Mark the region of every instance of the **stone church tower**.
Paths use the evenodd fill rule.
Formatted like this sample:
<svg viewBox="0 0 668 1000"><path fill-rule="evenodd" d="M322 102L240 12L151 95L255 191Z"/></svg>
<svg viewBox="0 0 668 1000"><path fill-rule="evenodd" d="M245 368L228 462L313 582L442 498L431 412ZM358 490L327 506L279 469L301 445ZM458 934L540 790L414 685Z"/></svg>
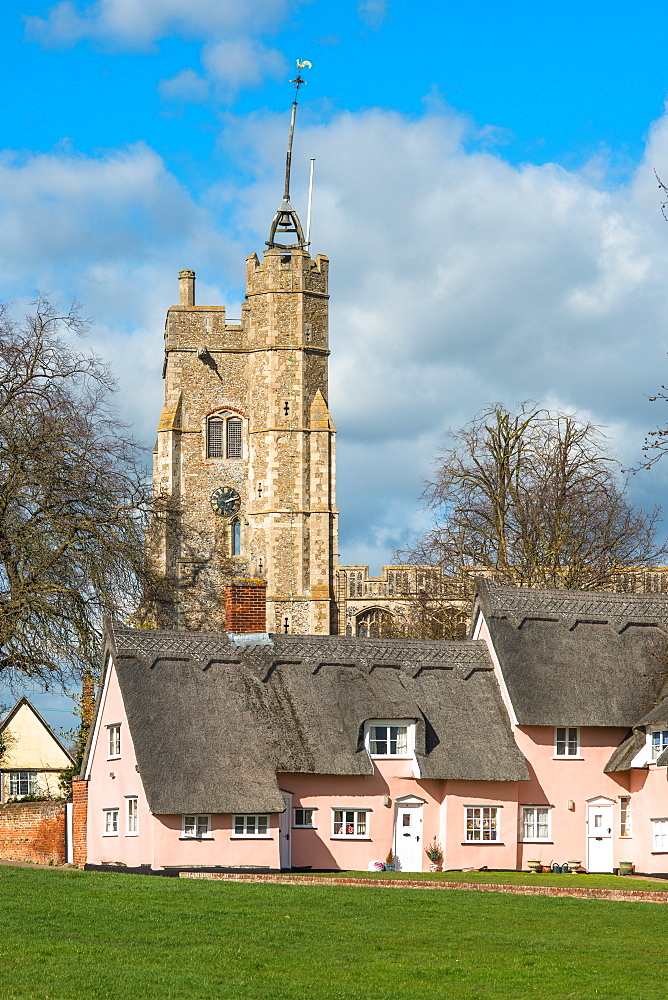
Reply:
<svg viewBox="0 0 668 1000"><path fill-rule="evenodd" d="M337 510L335 504L335 430L328 411L328 259L320 254L312 260L301 237L297 245L277 245L275 227L261 262L254 253L247 260L246 298L240 322L227 323L224 307L195 305L195 273L180 271L180 303L168 309L165 333L165 400L154 458L154 489L168 509L156 523L154 543L157 567L174 583L174 590L162 605L160 625L214 629L224 626L224 587L229 578L250 577L267 580L267 630L303 634L328 634L335 630L334 579L337 545Z"/></svg>
<svg viewBox="0 0 668 1000"><path fill-rule="evenodd" d="M180 271L180 302L168 310L165 333L165 400L154 457L154 490L159 503L151 541L155 568L169 583L158 611L159 626L218 630L225 625L225 586L230 580L244 577L267 582L267 631L301 634L338 633L335 597L338 512L335 503L335 430L328 411L328 259L321 255L311 258L301 225L289 196L290 163L299 75L292 112L284 198L275 216L262 260L253 253L246 261L246 297L240 321L227 322L224 307L195 305L195 272Z"/></svg>

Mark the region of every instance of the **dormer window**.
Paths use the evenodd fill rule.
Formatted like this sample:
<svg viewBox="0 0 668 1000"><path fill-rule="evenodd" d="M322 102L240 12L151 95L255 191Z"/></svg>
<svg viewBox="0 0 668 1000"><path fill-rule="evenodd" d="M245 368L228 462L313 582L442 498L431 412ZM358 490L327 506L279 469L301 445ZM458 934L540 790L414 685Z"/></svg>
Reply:
<svg viewBox="0 0 668 1000"><path fill-rule="evenodd" d="M366 723L365 741L367 749L371 757L393 758L408 758L413 756L415 740L415 723L409 720L376 720Z"/></svg>
<svg viewBox="0 0 668 1000"><path fill-rule="evenodd" d="M207 421L207 458L216 458L238 459L242 458L242 420L238 417L224 414L210 416Z"/></svg>
<svg viewBox="0 0 668 1000"><path fill-rule="evenodd" d="M662 729L664 730L656 730L652 731L648 734L651 741L652 760L656 760L668 747L668 730Z"/></svg>

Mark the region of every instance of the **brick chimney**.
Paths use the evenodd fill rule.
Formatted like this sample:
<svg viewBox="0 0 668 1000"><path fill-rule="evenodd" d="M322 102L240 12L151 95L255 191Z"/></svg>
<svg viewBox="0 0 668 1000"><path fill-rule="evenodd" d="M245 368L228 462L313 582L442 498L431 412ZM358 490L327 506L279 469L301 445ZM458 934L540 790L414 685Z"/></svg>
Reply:
<svg viewBox="0 0 668 1000"><path fill-rule="evenodd" d="M226 587L226 598L225 602L226 618L225 631L239 634L260 633L266 632L266 581L261 579L247 578L238 578L232 580Z"/></svg>
<svg viewBox="0 0 668 1000"><path fill-rule="evenodd" d="M95 693L93 677L89 670L85 670L82 676L81 716L82 723L85 727L89 727L92 721L95 705Z"/></svg>

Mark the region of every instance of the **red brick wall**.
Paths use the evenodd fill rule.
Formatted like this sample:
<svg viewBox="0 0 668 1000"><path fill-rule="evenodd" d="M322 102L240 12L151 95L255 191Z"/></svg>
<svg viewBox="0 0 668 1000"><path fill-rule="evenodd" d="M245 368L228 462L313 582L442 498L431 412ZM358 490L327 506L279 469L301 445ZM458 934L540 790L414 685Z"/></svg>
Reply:
<svg viewBox="0 0 668 1000"><path fill-rule="evenodd" d="M266 629L266 581L259 579L234 579L226 588L226 600L225 604L226 616L226 631L240 634L257 633L264 633Z"/></svg>
<svg viewBox="0 0 668 1000"><path fill-rule="evenodd" d="M73 830L72 834L73 852L73 862L76 867L83 868L87 860L87 817L88 795L88 781L75 777L72 782L73 796Z"/></svg>
<svg viewBox="0 0 668 1000"><path fill-rule="evenodd" d="M61 864L66 862L66 805L64 801L44 801L40 802L12 803L0 806L0 858L6 860Z"/></svg>

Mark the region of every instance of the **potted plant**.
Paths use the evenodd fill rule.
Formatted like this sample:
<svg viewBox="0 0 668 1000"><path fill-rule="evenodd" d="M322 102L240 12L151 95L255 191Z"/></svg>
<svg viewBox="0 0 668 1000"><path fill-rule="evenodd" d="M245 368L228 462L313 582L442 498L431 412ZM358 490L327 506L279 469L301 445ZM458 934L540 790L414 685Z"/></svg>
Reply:
<svg viewBox="0 0 668 1000"><path fill-rule="evenodd" d="M396 871L396 861L394 853L391 847L386 857L385 862L385 870L390 871Z"/></svg>
<svg viewBox="0 0 668 1000"><path fill-rule="evenodd" d="M542 869L542 864L541 860L528 860L527 863L529 870L534 873L541 873Z"/></svg>
<svg viewBox="0 0 668 1000"><path fill-rule="evenodd" d="M430 866L430 871L435 872L443 871L443 851L440 844L436 840L435 835L432 841L425 849L425 852L431 863Z"/></svg>
<svg viewBox="0 0 668 1000"><path fill-rule="evenodd" d="M569 873L573 873L577 871L581 866L581 860L570 860L567 862L568 866Z"/></svg>

